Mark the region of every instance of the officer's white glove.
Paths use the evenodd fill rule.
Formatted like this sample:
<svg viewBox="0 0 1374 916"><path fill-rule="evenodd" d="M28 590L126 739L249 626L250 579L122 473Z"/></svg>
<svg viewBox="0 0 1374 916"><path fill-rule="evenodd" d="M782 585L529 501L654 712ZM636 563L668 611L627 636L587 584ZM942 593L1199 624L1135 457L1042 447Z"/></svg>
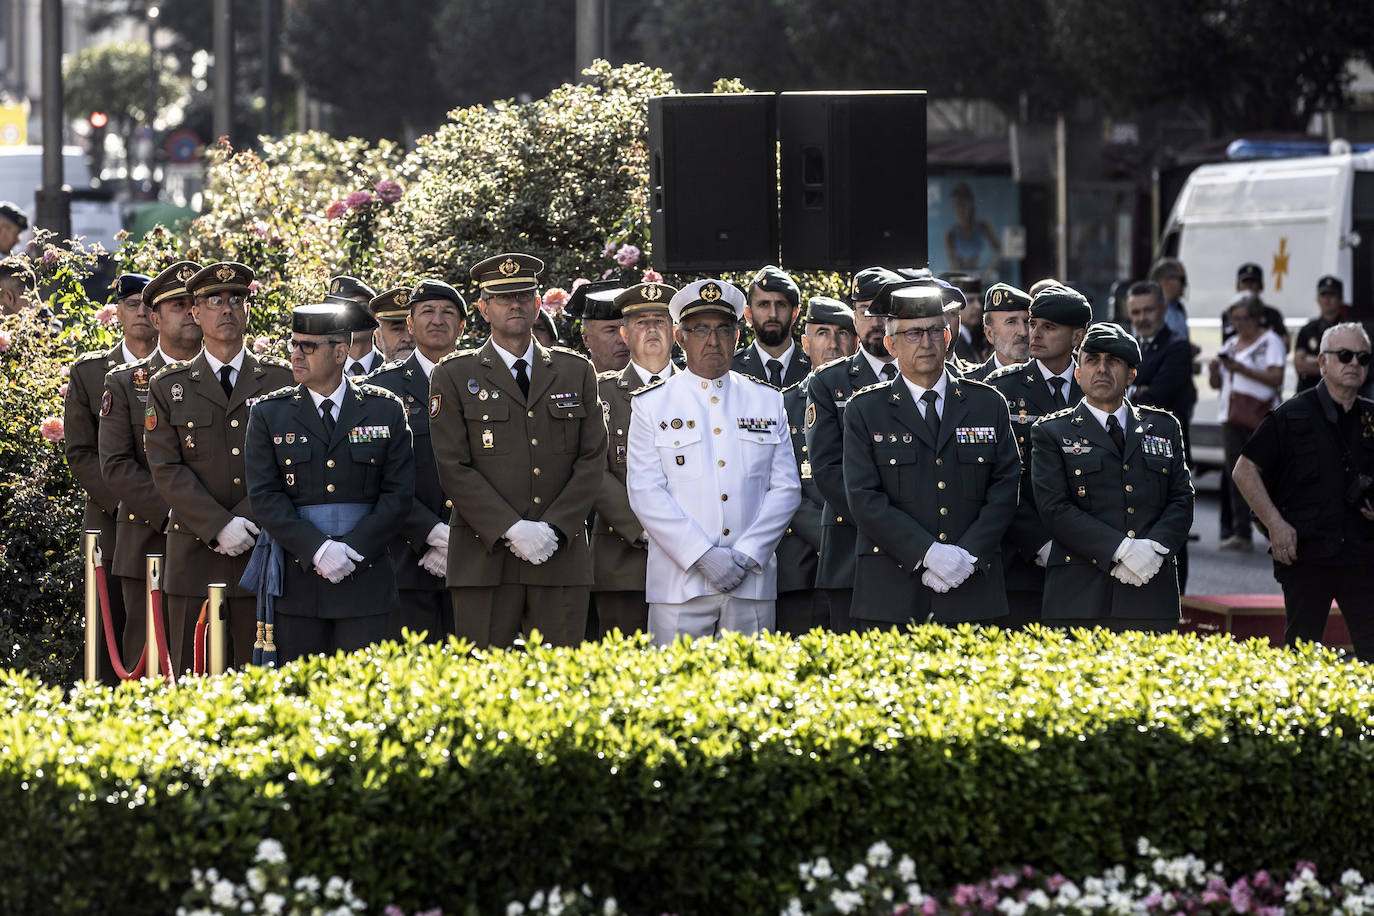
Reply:
<svg viewBox="0 0 1374 916"><path fill-rule="evenodd" d="M1117 563L1111 571L1111 576L1124 584L1139 587L1144 585L1145 581L1138 577L1126 567L1124 563Z"/></svg>
<svg viewBox="0 0 1374 916"><path fill-rule="evenodd" d="M1047 566L1048 560L1052 546L1052 541L1048 541L1036 552L1035 562L1037 566L1043 568Z"/></svg>
<svg viewBox="0 0 1374 916"><path fill-rule="evenodd" d="M431 530L426 537L426 544L431 547L441 548L446 551L449 543L450 529L450 525L439 521Z"/></svg>
<svg viewBox="0 0 1374 916"><path fill-rule="evenodd" d="M956 545L934 543L927 551L922 562L927 569L932 571L952 587L959 587L974 571L977 558Z"/></svg>
<svg viewBox="0 0 1374 916"><path fill-rule="evenodd" d="M735 563L739 566L747 573L753 572L754 573L762 574L762 568L758 562L748 555L733 548L729 548L730 552Z"/></svg>
<svg viewBox="0 0 1374 916"><path fill-rule="evenodd" d="M434 546L428 549L418 561L418 565L434 576L442 578L446 576L447 558L447 547Z"/></svg>
<svg viewBox="0 0 1374 916"><path fill-rule="evenodd" d="M330 539L325 541L317 551L313 559L314 569L318 574L332 583L337 584L355 571L357 562L363 559L362 555L344 543Z"/></svg>
<svg viewBox="0 0 1374 916"><path fill-rule="evenodd" d="M1125 538L1114 554L1113 559L1125 567L1144 583L1149 581L1161 568L1163 561L1162 555L1168 553L1167 548L1149 539Z"/></svg>
<svg viewBox="0 0 1374 916"><path fill-rule="evenodd" d="M545 561L552 555L553 548L547 543L552 531L545 523L528 520L520 520L513 524L504 535L512 552L522 560L537 565ZM555 537L553 546L557 546Z"/></svg>
<svg viewBox="0 0 1374 916"><path fill-rule="evenodd" d="M216 545L215 550L220 553L231 557L238 556L253 547L259 528L247 518L235 516L217 533L215 539Z"/></svg>
<svg viewBox="0 0 1374 916"><path fill-rule="evenodd" d="M952 586L947 581L930 569L928 567L922 574L922 583L937 593L944 594L952 590Z"/></svg>
<svg viewBox="0 0 1374 916"><path fill-rule="evenodd" d="M723 593L728 592L737 587L745 577L745 569L737 563L731 550L725 547L712 547L697 560L695 565L704 575L709 585L717 591Z"/></svg>

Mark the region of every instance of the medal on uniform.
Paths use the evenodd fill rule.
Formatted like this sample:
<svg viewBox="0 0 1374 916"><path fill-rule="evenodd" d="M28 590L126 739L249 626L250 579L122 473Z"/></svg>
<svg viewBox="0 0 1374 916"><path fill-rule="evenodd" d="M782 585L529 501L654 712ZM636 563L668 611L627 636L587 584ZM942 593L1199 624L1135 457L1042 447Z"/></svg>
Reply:
<svg viewBox="0 0 1374 916"><path fill-rule="evenodd" d="M476 378L469 378L467 385L468 391L474 395L478 394L480 388L480 384Z"/></svg>
<svg viewBox="0 0 1374 916"><path fill-rule="evenodd" d="M494 399L499 399L500 395L499 391L491 391L491 399L496 400Z"/></svg>
<svg viewBox="0 0 1374 916"><path fill-rule="evenodd" d="M873 441L876 443L881 443L883 440L883 435L880 433L873 433Z"/></svg>
<svg viewBox="0 0 1374 916"><path fill-rule="evenodd" d="M283 437L279 435L273 437L273 443L276 445L280 445L283 441Z"/></svg>
<svg viewBox="0 0 1374 916"><path fill-rule="evenodd" d="M802 479L810 479L812 476L812 469L810 461L802 461L800 467L800 475Z"/></svg>
<svg viewBox="0 0 1374 916"><path fill-rule="evenodd" d="M145 430L152 431L156 429L157 423L157 417L155 407L150 403L145 410Z"/></svg>
<svg viewBox="0 0 1374 916"><path fill-rule="evenodd" d="M295 482L295 477L294 473L287 473L285 476L285 483L289 486L294 486Z"/></svg>
<svg viewBox="0 0 1374 916"><path fill-rule="evenodd" d="M676 463L679 467L685 465L685 456L679 455L676 458Z"/></svg>
<svg viewBox="0 0 1374 916"><path fill-rule="evenodd" d="M677 429L681 429L684 425L682 420L679 418L674 418L670 424L672 428Z"/></svg>
<svg viewBox="0 0 1374 916"><path fill-rule="evenodd" d="M177 383L170 388L171 398L173 402L182 402L184 399L184 390L181 384Z"/></svg>
<svg viewBox="0 0 1374 916"><path fill-rule="evenodd" d="M285 434L285 440L287 444L294 444L296 437L296 433L290 432Z"/></svg>
<svg viewBox="0 0 1374 916"><path fill-rule="evenodd" d="M185 446L189 449L194 449L195 445L193 434L188 433L185 438Z"/></svg>
<svg viewBox="0 0 1374 916"><path fill-rule="evenodd" d="M695 420L688 420L686 424L688 429L695 429Z"/></svg>
<svg viewBox="0 0 1374 916"><path fill-rule="evenodd" d="M149 377L147 369L143 367L139 367L133 370L133 381L136 386L142 387L146 387L149 381Z"/></svg>
<svg viewBox="0 0 1374 916"><path fill-rule="evenodd" d="M616 450L616 461L619 463L625 463L627 459L626 448L624 445L617 445Z"/></svg>
<svg viewBox="0 0 1374 916"><path fill-rule="evenodd" d="M482 433L482 444L484 449L490 449L494 447L494 436L492 430L486 428Z"/></svg>
<svg viewBox="0 0 1374 916"><path fill-rule="evenodd" d="M110 391L106 390L102 396L100 411L100 416L108 416L111 410L112 400L112 396Z"/></svg>
<svg viewBox="0 0 1374 916"><path fill-rule="evenodd" d="M910 433L904 433L902 437L903 444L911 444L913 440L913 435Z"/></svg>
<svg viewBox="0 0 1374 916"><path fill-rule="evenodd" d="M482 389L477 392L478 399L481 401L485 401L489 399L489 395L488 390Z"/></svg>
<svg viewBox="0 0 1374 916"><path fill-rule="evenodd" d="M1080 498L1086 498L1086 486L1079 486L1077 489L1077 496Z"/></svg>

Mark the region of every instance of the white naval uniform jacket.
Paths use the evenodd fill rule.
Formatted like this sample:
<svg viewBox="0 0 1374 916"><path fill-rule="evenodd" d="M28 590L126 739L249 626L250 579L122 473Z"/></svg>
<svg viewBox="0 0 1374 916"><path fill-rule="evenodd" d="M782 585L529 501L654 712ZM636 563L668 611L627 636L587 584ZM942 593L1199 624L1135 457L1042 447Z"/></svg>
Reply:
<svg viewBox="0 0 1374 916"><path fill-rule="evenodd" d="M763 571L750 573L731 594L743 598L775 600L777 568L775 550L799 504L801 489L781 392L733 370L716 380L705 380L685 370L634 395L627 449L627 487L630 505L648 536L646 599L652 603L679 603L716 592L693 564L713 546L728 546L756 560Z"/></svg>

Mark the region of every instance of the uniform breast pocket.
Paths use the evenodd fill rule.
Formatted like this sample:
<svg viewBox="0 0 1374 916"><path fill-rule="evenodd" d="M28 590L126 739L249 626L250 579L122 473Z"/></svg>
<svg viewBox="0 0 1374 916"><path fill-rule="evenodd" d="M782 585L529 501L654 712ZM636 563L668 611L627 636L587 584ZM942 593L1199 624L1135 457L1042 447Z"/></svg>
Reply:
<svg viewBox="0 0 1374 916"><path fill-rule="evenodd" d="M740 429L736 431L736 442L745 476L765 481L771 476L773 449L776 442L775 434Z"/></svg>
<svg viewBox="0 0 1374 916"><path fill-rule="evenodd" d="M668 429L658 431L655 437L655 444L665 475L670 483L696 480L703 476L706 462L705 449L699 428Z"/></svg>
<svg viewBox="0 0 1374 916"><path fill-rule="evenodd" d="M979 443L956 446L956 455L960 471L960 477L965 498L980 501L985 498L988 480L995 466L996 454L994 444Z"/></svg>
<svg viewBox="0 0 1374 916"><path fill-rule="evenodd" d="M170 422L177 430L182 455L188 461L195 461L209 458L214 450L211 433L212 420L209 411L185 407L180 408L174 407L171 412Z"/></svg>
<svg viewBox="0 0 1374 916"><path fill-rule="evenodd" d="M1098 455L1066 455L1066 471L1067 489L1070 499L1080 508L1087 510L1092 508L1095 487L1101 485L1099 474L1102 466L1102 460Z"/></svg>
<svg viewBox="0 0 1374 916"><path fill-rule="evenodd" d="M508 403L504 400L476 401L464 404L468 430L469 449L473 458L507 454L511 451L514 438L523 435L523 429L517 432L509 421Z"/></svg>
<svg viewBox="0 0 1374 916"><path fill-rule="evenodd" d="M353 466L351 477L346 481L351 495L373 497L378 493L381 471L385 462L387 446L385 442L350 443L349 448Z"/></svg>
<svg viewBox="0 0 1374 916"><path fill-rule="evenodd" d="M311 476L310 456L311 448L310 444L291 443L274 444L274 452L279 474L287 493L295 495L305 492L310 482Z"/></svg>
<svg viewBox="0 0 1374 916"><path fill-rule="evenodd" d="M915 499L919 489L916 470L917 455L914 445L890 445L874 446L874 460L885 490L891 495L905 501Z"/></svg>
<svg viewBox="0 0 1374 916"><path fill-rule="evenodd" d="M550 434L551 446L556 450L562 452L575 452L579 449L582 425L587 416L586 407L580 403L572 404L550 400L548 406L551 427Z"/></svg>

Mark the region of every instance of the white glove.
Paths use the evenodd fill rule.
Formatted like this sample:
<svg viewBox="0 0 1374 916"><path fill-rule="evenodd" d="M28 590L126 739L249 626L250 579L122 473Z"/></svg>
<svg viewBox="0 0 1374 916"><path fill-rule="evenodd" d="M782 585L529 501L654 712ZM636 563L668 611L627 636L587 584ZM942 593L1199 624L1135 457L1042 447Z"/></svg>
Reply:
<svg viewBox="0 0 1374 916"><path fill-rule="evenodd" d="M1046 568L1052 545L1052 541L1048 541L1036 552L1035 562L1038 567Z"/></svg>
<svg viewBox="0 0 1374 916"><path fill-rule="evenodd" d="M744 579L745 570L735 559L732 551L725 547L712 547L696 561L695 566L701 570L710 586L720 593L728 592L737 587Z"/></svg>
<svg viewBox="0 0 1374 916"><path fill-rule="evenodd" d="M733 548L728 548L736 565L740 567L747 573L753 572L754 573L762 574L762 568L757 561L748 555Z"/></svg>
<svg viewBox="0 0 1374 916"><path fill-rule="evenodd" d="M439 521L431 530L428 534L425 541L428 546L440 548L447 550L449 542L450 530L450 525Z"/></svg>
<svg viewBox="0 0 1374 916"><path fill-rule="evenodd" d="M922 563L929 570L935 573L951 587L959 587L974 571L978 559L957 545L942 544L937 542L932 544L924 556Z"/></svg>
<svg viewBox="0 0 1374 916"><path fill-rule="evenodd" d="M927 567L922 576L922 583L937 593L944 594L949 592L953 587L948 582Z"/></svg>
<svg viewBox="0 0 1374 916"><path fill-rule="evenodd" d="M1163 545L1148 539L1125 538L1112 557L1126 567L1143 583L1148 582L1159 570L1168 551Z"/></svg>
<svg viewBox="0 0 1374 916"><path fill-rule="evenodd" d="M551 527L546 523L527 520L522 520L513 524L504 535L512 552L522 560L538 565L550 558L557 546L557 539Z"/></svg>
<svg viewBox="0 0 1374 916"><path fill-rule="evenodd" d="M220 553L231 557L238 556L254 546L256 536L259 532L259 528L249 519L239 516L234 516L218 533L215 538L216 545L215 550Z"/></svg>
<svg viewBox="0 0 1374 916"><path fill-rule="evenodd" d="M419 560L418 565L434 576L442 578L446 576L447 558L447 546L442 547L434 546L427 550Z"/></svg>
<svg viewBox="0 0 1374 916"><path fill-rule="evenodd" d="M345 543L330 539L325 541L317 551L313 559L314 569L318 574L332 583L337 584L355 571L356 563L364 558Z"/></svg>
<svg viewBox="0 0 1374 916"><path fill-rule="evenodd" d="M1139 587L1144 585L1146 581L1137 576L1126 567L1124 563L1117 563L1111 572L1111 576L1124 584Z"/></svg>

